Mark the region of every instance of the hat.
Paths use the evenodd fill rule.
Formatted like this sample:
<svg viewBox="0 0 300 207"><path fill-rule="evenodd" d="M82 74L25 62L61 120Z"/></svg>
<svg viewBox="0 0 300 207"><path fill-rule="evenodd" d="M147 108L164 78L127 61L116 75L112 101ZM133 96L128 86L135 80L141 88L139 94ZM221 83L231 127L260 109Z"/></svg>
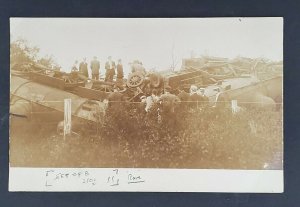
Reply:
<svg viewBox="0 0 300 207"><path fill-rule="evenodd" d="M167 90L171 90L171 87L170 86L166 86L165 89Z"/></svg>
<svg viewBox="0 0 300 207"><path fill-rule="evenodd" d="M140 97L141 100L146 98L146 96L144 95Z"/></svg>
<svg viewBox="0 0 300 207"><path fill-rule="evenodd" d="M198 86L192 85L191 85L190 89L190 93L196 93L198 88L196 87Z"/></svg>

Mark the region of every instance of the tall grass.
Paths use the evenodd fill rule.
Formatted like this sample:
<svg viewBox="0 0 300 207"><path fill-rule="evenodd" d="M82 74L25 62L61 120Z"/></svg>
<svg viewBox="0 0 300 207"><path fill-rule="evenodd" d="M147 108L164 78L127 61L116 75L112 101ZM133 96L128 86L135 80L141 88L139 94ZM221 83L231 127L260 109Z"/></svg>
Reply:
<svg viewBox="0 0 300 207"><path fill-rule="evenodd" d="M282 155L282 127L281 112L275 112L268 110L254 107L243 110L237 114L232 114L231 110L227 109L218 110L214 108L203 107L196 109L178 110L173 114L160 114L162 117L162 122L158 121L156 107L148 114L135 109L131 109L126 106L119 106L110 109L107 114L101 135L102 142L111 146L112 152L112 158L116 166L133 167L204 168L225 168L262 169L266 164L274 168L281 168L281 163L274 159L278 153Z"/></svg>
<svg viewBox="0 0 300 207"><path fill-rule="evenodd" d="M80 136L73 134L65 139L61 136L56 134L56 124L42 123L38 126L32 122L31 127L23 122L18 124L13 120L11 124L10 147L10 166L43 167L128 167L171 168L188 168L245 169L282 169L282 111L272 111L256 107L248 108L236 114L232 114L229 109L201 108L191 109L182 107L178 108L174 114L165 114L161 112L161 122L158 121L158 114L156 106L149 114L145 112L143 107L137 107L131 104L127 105L121 104L107 110L103 125L98 125L97 130L87 130L91 127L84 125L82 126L84 133ZM25 130L19 130L22 125Z"/></svg>

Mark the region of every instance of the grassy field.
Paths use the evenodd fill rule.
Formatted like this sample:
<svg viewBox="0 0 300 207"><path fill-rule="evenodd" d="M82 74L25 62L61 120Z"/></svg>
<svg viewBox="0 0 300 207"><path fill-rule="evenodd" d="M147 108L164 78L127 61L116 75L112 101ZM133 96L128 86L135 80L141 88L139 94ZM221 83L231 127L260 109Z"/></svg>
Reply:
<svg viewBox="0 0 300 207"><path fill-rule="evenodd" d="M162 122L158 122L156 110L148 114L123 106L108 112L104 124L98 127L98 132L87 133L83 136L74 135L64 138L56 133L56 124L25 122L21 120L11 119L10 149L10 160L11 166L43 167L129 167L152 168L180 168L217 169L282 169L283 142L282 131L282 111L270 111L266 109L250 108L233 115L229 109L218 111L212 108L198 109L191 111L181 111L174 115L162 114Z"/></svg>

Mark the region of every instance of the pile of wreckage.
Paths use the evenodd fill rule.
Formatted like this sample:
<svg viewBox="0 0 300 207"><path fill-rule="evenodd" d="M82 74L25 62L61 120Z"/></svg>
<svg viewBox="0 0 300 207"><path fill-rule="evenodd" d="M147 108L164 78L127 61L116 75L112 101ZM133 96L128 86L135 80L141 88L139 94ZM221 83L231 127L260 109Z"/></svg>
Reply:
<svg viewBox="0 0 300 207"><path fill-rule="evenodd" d="M166 87L170 87L175 95L179 88L184 88L187 92L192 85L203 88L211 106L222 106L226 104L230 104L232 100L238 101L239 104L249 104L258 103L263 106L274 106L282 104L282 84L283 62L274 62L263 59L252 59L239 57L231 60L226 58L204 57L199 58L183 59L182 63L182 67L180 71L171 71L149 72L147 75L136 72L129 74L128 78L123 80L124 86L118 92L125 96L127 102L135 102L140 101L141 96L149 93L154 88L162 95ZM59 121L64 119L64 99L72 99L72 114L73 120L80 120L77 122L90 122L94 123L102 120L105 113L106 103L107 97L115 91L116 84L112 82L107 82L100 80L89 80L85 78L79 73L67 73L60 71L55 71L35 64L25 66L15 66L11 68L10 107L10 113L19 117L23 117L27 119ZM100 112L102 118L99 117L99 110Z"/></svg>
<svg viewBox="0 0 300 207"><path fill-rule="evenodd" d="M182 59L182 65L181 70L198 69L204 70L211 74L222 75L231 74L237 76L243 74L251 74L256 75L259 80L263 80L277 76L283 74L283 61L273 61L263 58L257 58L255 59L243 57L237 57L233 59L224 58L208 56L201 56L203 57L196 58Z"/></svg>

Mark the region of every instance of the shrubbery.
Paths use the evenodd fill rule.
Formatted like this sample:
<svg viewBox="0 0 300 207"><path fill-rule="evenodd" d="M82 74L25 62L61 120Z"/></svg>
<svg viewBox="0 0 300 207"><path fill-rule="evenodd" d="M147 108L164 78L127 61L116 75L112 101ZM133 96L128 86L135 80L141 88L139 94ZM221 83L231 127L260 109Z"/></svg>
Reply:
<svg viewBox="0 0 300 207"><path fill-rule="evenodd" d="M181 111L171 115L161 114L162 118L162 123L158 122L157 112L155 108L149 115L128 106L120 106L109 110L100 136L103 143L111 148L114 164L118 166L129 167L148 167L211 168L248 168L261 169L266 162L270 163L275 154L282 152L282 139L281 116L280 112L272 112L254 108L242 111L237 114L232 114L230 110L225 109L220 111L213 108L201 108L190 111Z"/></svg>
<svg viewBox="0 0 300 207"><path fill-rule="evenodd" d="M218 110L211 108L203 108L187 112L185 111L178 112L173 115L161 114L162 122L158 123L157 110L153 109L148 115L143 108L136 107L132 104L128 105L120 105L107 111L104 124L99 125L96 132L80 136L73 134L69 137L64 138L56 133L54 123L52 127L48 124L41 126L39 132L28 131L19 134L11 133L10 161L12 166L53 167L143 167L177 168L254 169L272 168L277 169L282 168L282 112L275 112L257 108L249 108L234 115L228 109ZM15 122L13 126L18 127Z"/></svg>

